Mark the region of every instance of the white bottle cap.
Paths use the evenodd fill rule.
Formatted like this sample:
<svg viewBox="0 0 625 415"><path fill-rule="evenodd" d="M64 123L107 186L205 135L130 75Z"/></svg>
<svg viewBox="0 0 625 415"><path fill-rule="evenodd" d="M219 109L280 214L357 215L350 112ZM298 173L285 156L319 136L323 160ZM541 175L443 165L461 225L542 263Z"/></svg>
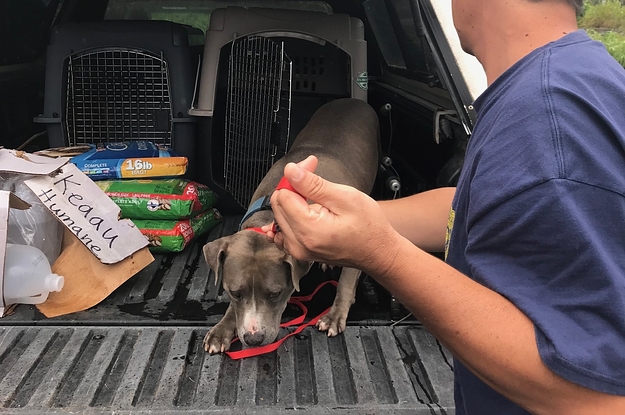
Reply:
<svg viewBox="0 0 625 415"><path fill-rule="evenodd" d="M49 292L53 292L51 291L57 292L61 291L64 285L64 277L56 274L51 274L46 277L45 282L46 290Z"/></svg>

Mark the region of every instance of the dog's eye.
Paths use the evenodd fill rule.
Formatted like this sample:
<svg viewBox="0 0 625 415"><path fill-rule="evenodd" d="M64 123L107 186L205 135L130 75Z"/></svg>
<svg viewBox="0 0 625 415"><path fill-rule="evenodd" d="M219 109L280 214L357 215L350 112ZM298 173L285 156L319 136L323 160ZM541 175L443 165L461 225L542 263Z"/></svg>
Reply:
<svg viewBox="0 0 625 415"><path fill-rule="evenodd" d="M279 298L281 293L280 291L276 292L268 292L267 295L268 299L273 300L275 300Z"/></svg>
<svg viewBox="0 0 625 415"><path fill-rule="evenodd" d="M241 299L242 295L242 292L238 290L234 290L229 292L231 297L232 298L236 300L237 300Z"/></svg>

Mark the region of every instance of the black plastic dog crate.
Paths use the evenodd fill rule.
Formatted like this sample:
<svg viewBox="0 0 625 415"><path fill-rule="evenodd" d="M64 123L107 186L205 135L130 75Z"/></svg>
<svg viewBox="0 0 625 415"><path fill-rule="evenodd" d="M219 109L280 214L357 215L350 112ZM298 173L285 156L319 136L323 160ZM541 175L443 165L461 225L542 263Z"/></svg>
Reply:
<svg viewBox="0 0 625 415"><path fill-rule="evenodd" d="M55 147L112 141L147 140L170 146L176 153L189 159L188 177L194 177L197 129L195 117L187 115L192 103L198 60L189 47L188 32L184 26L164 21L104 21L61 25L53 29L47 53L44 106L44 113L34 121L47 124L50 147Z"/></svg>

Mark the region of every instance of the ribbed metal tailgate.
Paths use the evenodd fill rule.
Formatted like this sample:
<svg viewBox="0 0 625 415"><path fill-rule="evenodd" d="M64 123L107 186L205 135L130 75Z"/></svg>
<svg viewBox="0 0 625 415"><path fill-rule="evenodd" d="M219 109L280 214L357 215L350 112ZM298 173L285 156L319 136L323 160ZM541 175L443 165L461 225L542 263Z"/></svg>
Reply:
<svg viewBox="0 0 625 415"><path fill-rule="evenodd" d="M287 340L275 353L236 362L225 356L211 356L203 351L202 340L207 330L220 320L227 306L227 298L201 255L201 247L206 241L235 232L240 218L227 216L222 224L178 255L156 255L156 261L128 281L101 303L91 309L47 320L34 306L20 305L14 314L0 319L0 413L224 413L273 414L296 411L307 414L351 413L356 414L453 414L453 375L450 357L435 339L418 325L391 328L387 293L374 290L360 296L350 311L349 326L344 334L330 339L312 327ZM334 292L324 288L309 306L311 316L332 304ZM323 279L337 276L324 274L302 279L302 294L308 293ZM287 314L299 311L287 308Z"/></svg>
<svg viewBox="0 0 625 415"><path fill-rule="evenodd" d="M350 413L367 414L389 413L400 414L454 414L451 360L439 343L420 327L349 327L343 335L330 339L313 329L308 329L298 336L289 339L273 354L235 361L225 356L210 356L202 350L202 341L205 331L192 327L161 328L153 327L16 327L0 327L0 405L3 413L99 413L103 412L130 413L180 413L184 412L272 414L297 411L308 414Z"/></svg>

